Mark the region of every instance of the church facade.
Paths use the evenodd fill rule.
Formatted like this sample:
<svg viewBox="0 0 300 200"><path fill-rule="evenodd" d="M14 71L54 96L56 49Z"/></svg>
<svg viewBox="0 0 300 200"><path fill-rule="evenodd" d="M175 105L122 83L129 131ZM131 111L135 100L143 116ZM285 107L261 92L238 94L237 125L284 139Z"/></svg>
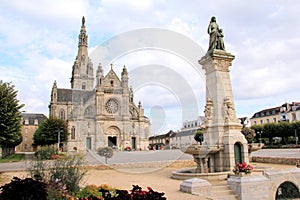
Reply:
<svg viewBox="0 0 300 200"><path fill-rule="evenodd" d="M78 51L72 70L71 83L71 89L58 88L58 85L55 80L51 92L51 100L49 106L49 115L57 117L67 121L70 133L68 141L66 146L67 150L87 150L85 149L95 150L100 147L110 146L123 149L125 148L130 149L144 150L148 148L149 144L148 137L149 139L151 125L149 119L144 116L144 110L140 101L137 106L134 102L134 95L133 90L128 84L129 75L125 65L122 71L120 78L115 74L112 64L109 72L105 75L100 63L97 69L95 78L94 73L93 64L88 54L88 37L86 32L85 21L83 17L79 36Z"/></svg>

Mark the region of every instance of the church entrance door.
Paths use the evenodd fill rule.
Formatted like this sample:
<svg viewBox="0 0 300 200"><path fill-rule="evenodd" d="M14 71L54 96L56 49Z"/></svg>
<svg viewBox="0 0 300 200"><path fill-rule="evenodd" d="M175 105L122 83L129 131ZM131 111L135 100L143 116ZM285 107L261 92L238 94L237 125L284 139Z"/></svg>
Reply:
<svg viewBox="0 0 300 200"><path fill-rule="evenodd" d="M88 137L86 139L86 147L87 149L91 149L91 139L92 138Z"/></svg>
<svg viewBox="0 0 300 200"><path fill-rule="evenodd" d="M136 137L132 137L132 149L136 149Z"/></svg>
<svg viewBox="0 0 300 200"><path fill-rule="evenodd" d="M108 146L110 147L114 147L112 148L117 147L117 137L115 136L108 136Z"/></svg>

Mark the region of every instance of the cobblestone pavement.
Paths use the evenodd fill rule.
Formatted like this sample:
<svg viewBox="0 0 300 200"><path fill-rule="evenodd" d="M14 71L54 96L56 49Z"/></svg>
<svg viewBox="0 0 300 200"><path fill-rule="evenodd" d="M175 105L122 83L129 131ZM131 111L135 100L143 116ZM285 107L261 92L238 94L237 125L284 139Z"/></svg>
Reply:
<svg viewBox="0 0 300 200"><path fill-rule="evenodd" d="M156 151L141 151L121 152L115 151L113 157L108 160L108 164L116 164L146 162L164 161L183 160L192 160L193 158L191 155L182 153L180 150L160 150ZM271 157L296 158L300 158L300 149L262 149L250 154L253 156ZM8 163L0 163L0 172L11 171L18 171L26 169L30 164L30 155L25 155L25 161L20 162ZM85 154L85 156L89 165L105 164L105 159L97 155L95 151L92 151Z"/></svg>

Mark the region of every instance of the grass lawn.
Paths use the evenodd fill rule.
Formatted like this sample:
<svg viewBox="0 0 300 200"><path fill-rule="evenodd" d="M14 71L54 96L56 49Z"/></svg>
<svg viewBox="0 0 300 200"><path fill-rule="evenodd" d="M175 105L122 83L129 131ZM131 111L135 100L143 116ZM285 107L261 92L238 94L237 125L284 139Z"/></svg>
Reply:
<svg viewBox="0 0 300 200"><path fill-rule="evenodd" d="M14 154L12 155L5 157L7 158L0 159L0 163L12 162L16 162L24 160L24 154Z"/></svg>

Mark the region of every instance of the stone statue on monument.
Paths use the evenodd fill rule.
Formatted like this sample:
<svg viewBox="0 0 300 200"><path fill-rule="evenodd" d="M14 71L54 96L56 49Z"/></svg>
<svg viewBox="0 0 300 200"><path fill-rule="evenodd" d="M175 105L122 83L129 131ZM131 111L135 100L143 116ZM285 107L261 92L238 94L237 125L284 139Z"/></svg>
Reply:
<svg viewBox="0 0 300 200"><path fill-rule="evenodd" d="M223 36L224 38L223 30L219 28L218 24L216 22L216 17L213 16L211 19L210 23L208 27L208 34L210 35L209 44L208 52L212 52L214 49L225 50L225 44L224 46Z"/></svg>

